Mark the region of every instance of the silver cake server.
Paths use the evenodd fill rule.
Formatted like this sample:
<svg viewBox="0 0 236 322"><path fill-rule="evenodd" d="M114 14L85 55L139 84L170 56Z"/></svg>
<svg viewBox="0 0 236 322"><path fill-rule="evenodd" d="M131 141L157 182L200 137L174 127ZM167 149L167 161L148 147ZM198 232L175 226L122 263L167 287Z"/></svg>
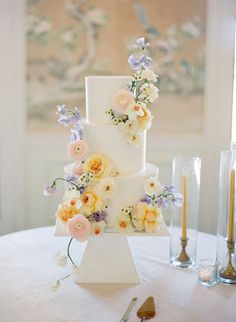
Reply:
<svg viewBox="0 0 236 322"><path fill-rule="evenodd" d="M136 305L137 301L137 297L134 297L131 301L126 311L120 321L120 322L124 322L128 321L131 316L133 310Z"/></svg>

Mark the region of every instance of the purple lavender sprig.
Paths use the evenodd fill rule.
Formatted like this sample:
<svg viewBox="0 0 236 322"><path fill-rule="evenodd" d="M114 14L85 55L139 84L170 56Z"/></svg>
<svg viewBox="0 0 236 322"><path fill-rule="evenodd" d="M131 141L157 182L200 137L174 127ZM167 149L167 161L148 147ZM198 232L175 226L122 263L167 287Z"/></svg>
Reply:
<svg viewBox="0 0 236 322"><path fill-rule="evenodd" d="M166 209L171 206L182 207L183 201L183 195L180 193L176 192L176 187L173 185L165 185L161 187L161 192L158 194L148 195L144 195L146 196L140 200L148 204L152 204L153 206L157 205L158 207Z"/></svg>
<svg viewBox="0 0 236 322"><path fill-rule="evenodd" d="M57 106L57 113L59 116L58 123L62 124L62 125L67 127L69 126L73 126L78 123L81 119L81 116L78 108L76 106L73 111L68 109L64 103L63 105L59 106Z"/></svg>
<svg viewBox="0 0 236 322"><path fill-rule="evenodd" d="M98 222L104 221L107 222L107 214L106 212L102 210L103 211L98 211L94 212L90 215L90 219L93 223L93 221Z"/></svg>

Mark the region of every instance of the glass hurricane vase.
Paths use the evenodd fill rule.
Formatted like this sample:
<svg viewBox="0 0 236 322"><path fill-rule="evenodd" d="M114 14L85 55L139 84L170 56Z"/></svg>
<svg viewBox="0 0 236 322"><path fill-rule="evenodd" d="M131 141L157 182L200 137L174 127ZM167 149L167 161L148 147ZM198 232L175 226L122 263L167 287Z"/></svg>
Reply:
<svg viewBox="0 0 236 322"><path fill-rule="evenodd" d="M194 265L196 261L196 252L197 230L199 206L200 175L201 167L201 161L199 157L189 158L184 158L178 157L173 159L173 174L172 181L178 191L182 193L184 199L182 208L173 207L171 211L170 238L170 260L171 264L177 267L190 267Z"/></svg>

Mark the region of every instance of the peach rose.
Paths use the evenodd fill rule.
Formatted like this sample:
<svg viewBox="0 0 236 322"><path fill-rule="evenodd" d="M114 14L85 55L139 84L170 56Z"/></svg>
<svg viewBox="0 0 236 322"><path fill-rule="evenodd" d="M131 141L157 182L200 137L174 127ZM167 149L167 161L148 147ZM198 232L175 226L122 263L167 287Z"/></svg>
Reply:
<svg viewBox="0 0 236 322"><path fill-rule="evenodd" d="M121 114L125 114L125 112L130 104L134 103L134 98L131 92L130 92L126 90L120 90L113 96L112 101L112 106L117 112Z"/></svg>
<svg viewBox="0 0 236 322"><path fill-rule="evenodd" d="M80 161L84 160L87 156L89 152L88 143L83 140L77 139L79 140L72 141L68 146L68 151L69 157L75 161Z"/></svg>
<svg viewBox="0 0 236 322"><path fill-rule="evenodd" d="M139 129L143 130L148 129L151 127L151 124L153 117L150 111L150 110L143 106L141 108L143 112L143 115L139 115L137 116L137 120L139 124Z"/></svg>

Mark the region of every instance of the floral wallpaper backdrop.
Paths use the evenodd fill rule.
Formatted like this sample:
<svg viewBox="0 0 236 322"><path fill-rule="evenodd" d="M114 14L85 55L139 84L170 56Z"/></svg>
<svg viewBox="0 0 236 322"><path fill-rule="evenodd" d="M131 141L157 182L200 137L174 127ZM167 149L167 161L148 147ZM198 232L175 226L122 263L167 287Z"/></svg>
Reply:
<svg viewBox="0 0 236 322"><path fill-rule="evenodd" d="M128 75L133 74L126 59L133 51L132 45L138 37L143 36L151 43L152 67L159 75L160 98L157 105L153 107L154 114L157 120L154 124L152 131L180 133L185 132L198 133L203 130L204 61L204 54L206 15L206 0L164 0L112 0L28 0L27 13L27 98L28 123L31 130L53 130L56 125L55 106L64 103L70 106L77 106L83 110L85 105L85 97L84 78L88 75Z"/></svg>

